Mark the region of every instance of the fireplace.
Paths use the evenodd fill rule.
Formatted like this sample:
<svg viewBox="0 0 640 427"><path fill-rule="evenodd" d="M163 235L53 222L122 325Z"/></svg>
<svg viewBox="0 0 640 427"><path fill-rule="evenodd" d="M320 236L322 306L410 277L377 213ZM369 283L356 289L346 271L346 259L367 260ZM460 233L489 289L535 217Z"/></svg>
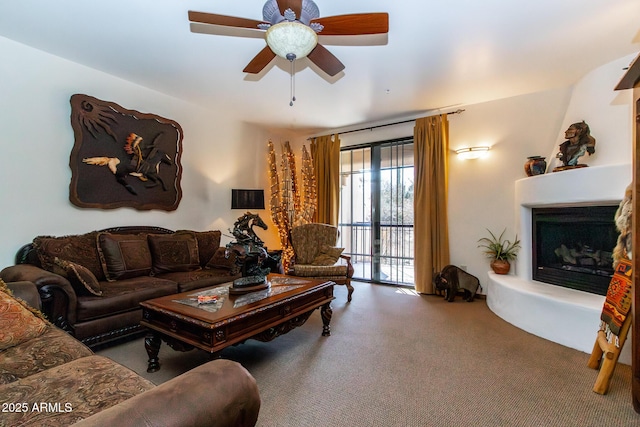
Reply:
<svg viewBox="0 0 640 427"><path fill-rule="evenodd" d="M532 208L532 271L534 280L600 295L606 295L609 283L613 274L612 255L618 236L614 221L617 206Z"/></svg>
<svg viewBox="0 0 640 427"><path fill-rule="evenodd" d="M515 182L515 204L519 207L516 217L516 230L522 246L511 275L499 275L488 272L487 306L498 316L517 327L548 340L591 354L605 296L534 280L532 262L533 258L532 209L597 206L608 206L611 210L607 220L613 220L615 210L625 193L625 189L632 180L632 164L611 165L594 166L524 178ZM624 345L619 362L631 365L631 346Z"/></svg>

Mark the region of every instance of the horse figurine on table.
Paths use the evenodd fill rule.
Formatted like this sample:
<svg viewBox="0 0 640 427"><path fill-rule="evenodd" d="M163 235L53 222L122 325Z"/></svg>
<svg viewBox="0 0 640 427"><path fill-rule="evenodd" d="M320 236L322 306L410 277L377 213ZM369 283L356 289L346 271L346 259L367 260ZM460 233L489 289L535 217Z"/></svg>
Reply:
<svg viewBox="0 0 640 427"><path fill-rule="evenodd" d="M267 226L258 214L254 214L247 212L234 223L234 227L232 231L230 230L239 244L252 244L256 246L263 246L264 243L252 229L256 226L262 228L263 230L267 230Z"/></svg>
<svg viewBox="0 0 640 427"><path fill-rule="evenodd" d="M247 212L234 223L234 227L231 231L236 240L227 244L225 253L228 258L231 252L236 253L236 264L240 267L243 278L234 281L234 287L248 286L265 282L266 275L270 272L271 268L266 266L262 266L263 262L268 258L268 254L264 246L264 242L257 236L252 227L259 227L267 231L267 226L258 214L254 214Z"/></svg>

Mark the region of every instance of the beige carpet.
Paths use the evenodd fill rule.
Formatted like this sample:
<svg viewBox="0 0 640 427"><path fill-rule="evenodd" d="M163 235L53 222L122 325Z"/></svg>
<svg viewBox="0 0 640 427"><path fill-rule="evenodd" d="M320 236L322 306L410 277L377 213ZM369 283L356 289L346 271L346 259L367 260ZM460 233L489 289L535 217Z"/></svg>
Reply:
<svg viewBox="0 0 640 427"><path fill-rule="evenodd" d="M410 291L387 286L356 283L352 303L346 303L346 288L337 286L333 303L332 336L321 337L322 324L319 312L314 313L305 325L268 343L251 341L224 351L223 357L241 362L256 378L263 399L258 426L382 426L640 426L640 415L634 412L631 401L631 371L629 366L619 365L616 369L609 394L604 396L591 392L597 372L586 367L588 355L536 337L516 328L494 315L483 300L467 303L458 298L451 304L436 296L417 296ZM154 382L159 383L207 361L209 355L198 350L184 353L174 351L163 343L160 353L161 371L151 374L146 373L147 354L140 339L99 352L124 364Z"/></svg>

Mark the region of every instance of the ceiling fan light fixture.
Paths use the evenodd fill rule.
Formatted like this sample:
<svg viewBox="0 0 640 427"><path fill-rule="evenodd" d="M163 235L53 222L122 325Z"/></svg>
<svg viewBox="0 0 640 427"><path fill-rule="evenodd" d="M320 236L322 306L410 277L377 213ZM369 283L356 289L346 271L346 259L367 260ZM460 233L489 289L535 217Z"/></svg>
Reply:
<svg viewBox="0 0 640 427"><path fill-rule="evenodd" d="M275 54L283 58L291 60L293 54L295 59L300 59L306 57L315 47L318 41L318 37L315 31L308 26L298 22L284 21L270 27L267 31L265 36L267 44Z"/></svg>
<svg viewBox="0 0 640 427"><path fill-rule="evenodd" d="M302 0L301 3L300 16L296 16L295 12L290 8L281 13L277 0L267 0L263 8L263 17L264 21L274 25L284 20L292 21L297 20L308 26L312 19L317 19L320 15L318 6L311 0Z"/></svg>

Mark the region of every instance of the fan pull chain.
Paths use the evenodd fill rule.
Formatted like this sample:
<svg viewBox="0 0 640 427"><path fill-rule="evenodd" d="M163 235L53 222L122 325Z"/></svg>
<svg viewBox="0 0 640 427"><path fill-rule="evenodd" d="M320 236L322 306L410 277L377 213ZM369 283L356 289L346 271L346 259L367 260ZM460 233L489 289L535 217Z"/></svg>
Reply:
<svg viewBox="0 0 640 427"><path fill-rule="evenodd" d="M290 72L291 76L290 91L291 98L289 106L293 106L294 105L294 101L296 101L295 94L295 66L294 59L291 59L290 62L291 66L291 70Z"/></svg>

